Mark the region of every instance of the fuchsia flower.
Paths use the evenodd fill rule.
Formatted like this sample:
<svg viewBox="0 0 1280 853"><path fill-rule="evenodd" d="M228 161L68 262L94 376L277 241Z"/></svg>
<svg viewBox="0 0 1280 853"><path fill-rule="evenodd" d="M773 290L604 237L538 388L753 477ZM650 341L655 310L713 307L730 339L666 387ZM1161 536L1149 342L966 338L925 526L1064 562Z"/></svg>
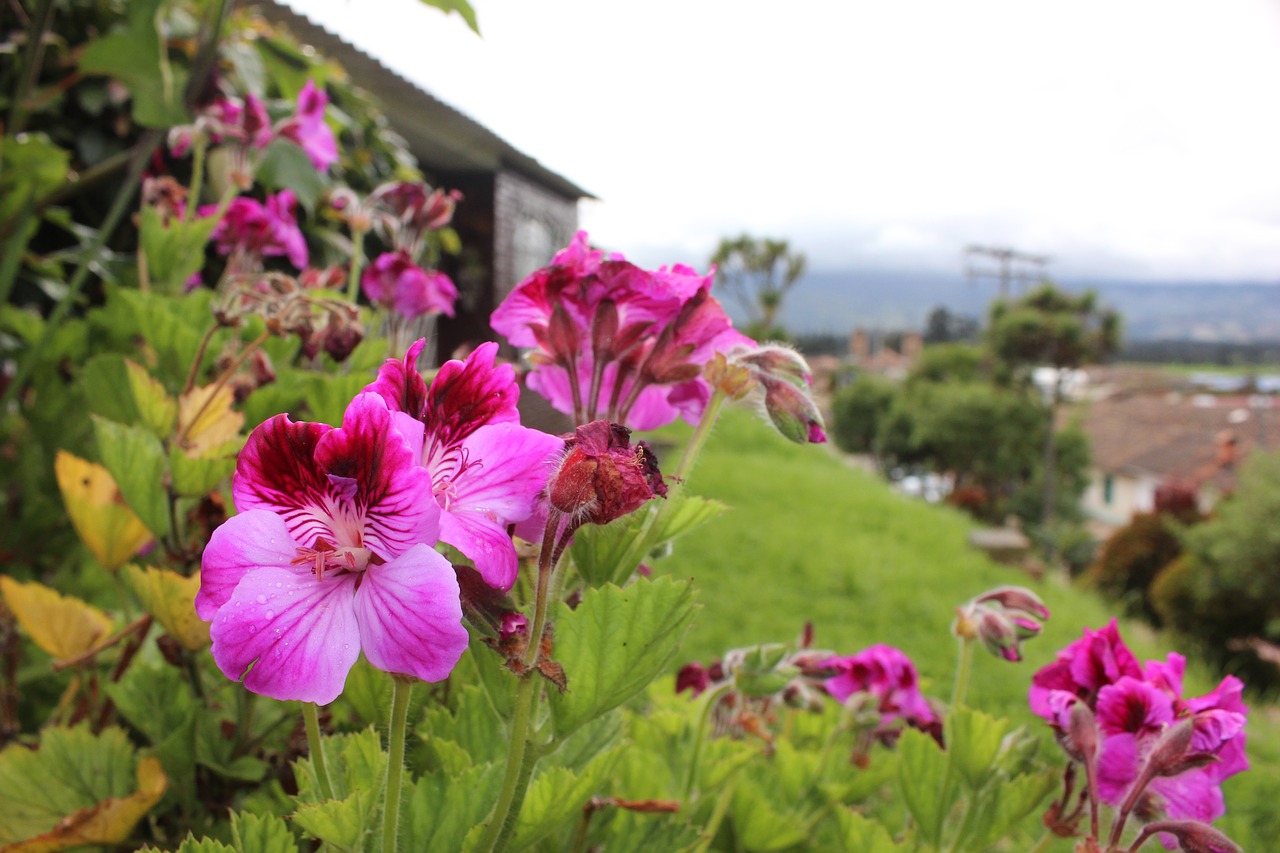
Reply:
<svg viewBox="0 0 1280 853"><path fill-rule="evenodd" d="M939 725L939 718L920 691L917 671L909 657L898 648L878 643L852 656L833 657L820 662L819 666L837 671L836 675L826 680L824 684L827 691L839 702L846 703L856 696L869 696L886 724L900 719L913 726L929 731Z"/></svg>
<svg viewBox="0 0 1280 853"><path fill-rule="evenodd" d="M349 405L340 429L317 423L294 423L281 414L257 427L240 455L232 487L238 513L215 531L203 555L201 588L195 602L198 615L211 623L212 653L222 672L252 691L275 698L327 703L340 695L348 672L361 651L376 668L438 682L449 674L468 643L462 624L458 584L451 563L431 549L441 520L429 473L416 464L416 449L396 427L397 419L380 395L361 393Z"/></svg>
<svg viewBox="0 0 1280 853"><path fill-rule="evenodd" d="M397 414L396 422L414 450L414 461L425 469L440 516L440 538L470 558L485 581L493 587L509 590L517 575L518 559L507 528L532 516L551 470L549 460L565 446L560 439L520 425L516 407L519 391L511 365L496 365L497 343L485 343L463 361L451 360L440 369L428 390L415 365L426 342L418 340L401 361L388 359L366 391L378 393Z"/></svg>
<svg viewBox="0 0 1280 853"><path fill-rule="evenodd" d="M211 236L219 253L230 256L233 265L247 269L259 266L263 257L284 256L299 270L307 266L308 251L304 236L297 224L296 213L297 201L292 191L286 189L273 196L268 195L265 205L251 198L242 196L233 200ZM216 210L216 206L204 206L199 211L202 216L208 216Z"/></svg>
<svg viewBox="0 0 1280 853"><path fill-rule="evenodd" d="M281 123L278 129L279 135L292 141L306 153L317 171L326 172L338 159L337 143L332 131L325 122L325 109L328 103L328 95L309 78L299 94L295 114Z"/></svg>
<svg viewBox="0 0 1280 853"><path fill-rule="evenodd" d="M492 326L515 346L536 348L529 386L547 398L557 410L573 415L580 423L600 417L638 429L655 428L682 416L695 423L712 393L700 369L716 353L755 343L737 331L710 292L713 275L701 275L683 264L647 272L622 258L589 249L586 232L579 232L569 246L554 257L551 264L527 277L492 314Z"/></svg>
<svg viewBox="0 0 1280 853"><path fill-rule="evenodd" d="M1248 710L1241 697L1243 684L1233 676L1226 676L1214 691L1202 697L1187 699L1182 696L1185 658L1171 653L1165 662L1151 661L1143 669L1124 644L1113 621L1100 631L1085 630L1085 636L1059 653L1055 661L1034 675L1030 698L1032 710L1062 732L1074 704L1083 703L1095 716L1099 741L1097 767L1099 796L1107 804L1120 805L1128 796L1168 731L1190 719L1193 731L1184 755L1175 755L1145 786L1143 815L1209 822L1225 813L1220 784L1226 778L1248 768L1244 731Z"/></svg>
<svg viewBox="0 0 1280 853"><path fill-rule="evenodd" d="M361 283L363 291L369 299L410 319L429 313L443 313L449 316L454 316L454 303L457 297L457 288L447 275L437 271L424 269L413 263L407 251L402 249L394 252L383 253L364 270Z"/></svg>

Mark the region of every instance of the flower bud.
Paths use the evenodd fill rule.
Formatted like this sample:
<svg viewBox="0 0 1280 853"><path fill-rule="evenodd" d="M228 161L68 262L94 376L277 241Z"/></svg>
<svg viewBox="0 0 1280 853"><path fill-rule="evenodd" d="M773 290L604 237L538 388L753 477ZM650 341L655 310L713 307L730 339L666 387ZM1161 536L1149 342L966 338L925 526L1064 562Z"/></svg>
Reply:
<svg viewBox="0 0 1280 853"><path fill-rule="evenodd" d="M703 374L710 385L724 393L732 400L741 400L757 385L750 370L743 365L731 364L723 354L716 352L703 368Z"/></svg>
<svg viewBox="0 0 1280 853"><path fill-rule="evenodd" d="M645 442L630 445L630 430L620 425L598 420L579 427L566 440L566 453L548 488L549 502L554 509L585 522L604 524L636 510L652 497L665 497L667 492L655 455Z"/></svg>
<svg viewBox="0 0 1280 853"><path fill-rule="evenodd" d="M697 662L692 662L681 667L676 676L676 694L687 690L691 691L692 696L697 697L706 690L710 683L710 679L706 670Z"/></svg>
<svg viewBox="0 0 1280 853"><path fill-rule="evenodd" d="M1154 822L1147 824L1131 849L1137 849L1141 842L1153 835L1163 833L1173 836L1184 853L1242 853L1242 849L1223 833L1207 824L1192 820L1169 820Z"/></svg>
<svg viewBox="0 0 1280 853"><path fill-rule="evenodd" d="M770 420L783 436L796 443L823 443L827 441L822 417L812 396L785 380L774 379L761 376L759 380L764 389L765 397L765 410Z"/></svg>
<svg viewBox="0 0 1280 853"><path fill-rule="evenodd" d="M981 606L977 615L977 633L979 638L991 653L1010 662L1019 662L1022 658L1019 646L1019 634L1013 623L1006 615Z"/></svg>
<svg viewBox="0 0 1280 853"><path fill-rule="evenodd" d="M996 602L1004 609L1022 611L1032 617L1048 620L1050 613L1048 609L1037 595L1024 587L1014 586L1002 586L982 594L974 599L975 603Z"/></svg>
<svg viewBox="0 0 1280 853"><path fill-rule="evenodd" d="M788 380L799 388L806 389L812 386L812 374L806 360L795 350L780 344L765 344L756 349L738 355L735 360L739 363L760 374L775 378Z"/></svg>

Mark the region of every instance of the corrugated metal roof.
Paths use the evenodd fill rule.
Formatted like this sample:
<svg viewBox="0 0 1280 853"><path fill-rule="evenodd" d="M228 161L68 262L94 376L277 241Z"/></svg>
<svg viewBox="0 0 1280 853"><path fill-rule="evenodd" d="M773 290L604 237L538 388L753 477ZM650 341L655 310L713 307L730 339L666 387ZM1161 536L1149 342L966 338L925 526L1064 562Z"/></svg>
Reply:
<svg viewBox="0 0 1280 853"><path fill-rule="evenodd" d="M501 170L509 170L571 199L596 198L592 194L520 151L485 127L382 64L379 60L298 12L278 2L260 2L256 8L268 21L285 27L300 41L313 47L342 65L355 83L379 98L390 125L408 142L410 148L427 169L444 171L496 173Z"/></svg>

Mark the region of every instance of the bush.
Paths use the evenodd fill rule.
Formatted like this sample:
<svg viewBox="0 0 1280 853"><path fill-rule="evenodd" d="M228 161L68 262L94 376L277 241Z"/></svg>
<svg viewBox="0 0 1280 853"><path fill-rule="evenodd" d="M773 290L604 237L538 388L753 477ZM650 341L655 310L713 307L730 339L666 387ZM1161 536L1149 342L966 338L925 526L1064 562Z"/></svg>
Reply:
<svg viewBox="0 0 1280 853"><path fill-rule="evenodd" d="M1097 559L1088 569L1085 581L1109 596L1122 602L1130 612L1140 614L1159 625L1162 619L1152 604L1151 586L1163 569L1182 555L1183 546L1168 517L1154 513L1137 514L1128 525L1118 530L1104 545Z"/></svg>
<svg viewBox="0 0 1280 853"><path fill-rule="evenodd" d="M841 389L836 393L833 404L833 424L832 437L836 445L843 451L853 453L869 453L873 451L880 425L889 411L898 392L896 386L888 380L864 374L847 387Z"/></svg>

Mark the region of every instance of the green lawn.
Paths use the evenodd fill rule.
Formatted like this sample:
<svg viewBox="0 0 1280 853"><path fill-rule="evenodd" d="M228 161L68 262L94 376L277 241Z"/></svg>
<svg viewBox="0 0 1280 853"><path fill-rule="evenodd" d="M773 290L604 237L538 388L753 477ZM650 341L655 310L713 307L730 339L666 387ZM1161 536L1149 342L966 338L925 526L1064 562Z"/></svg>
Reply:
<svg viewBox="0 0 1280 853"><path fill-rule="evenodd" d="M674 553L660 564L661 570L696 579L703 607L685 644L682 659L708 660L735 646L794 639L808 620L814 624L817 646L844 654L880 641L900 647L917 662L927 694L944 699L950 695L956 645L948 630L956 606L983 590L1004 583L1024 584L1038 592L1053 612L1043 635L1025 646L1027 661L1013 665L979 653L969 696L972 705L1034 725L1042 725L1028 712L1025 699L1031 675L1087 626L1099 627L1111 617L1111 609L1090 593L1054 576L1038 583L1015 570L992 563L965 543L972 524L964 514L897 495L874 476L847 466L832 448L791 445L744 411L727 412L690 477L690 491L727 502L734 509L676 543ZM1271 850L1280 836L1280 817L1274 814L1274 792L1280 789L1280 716L1274 706L1256 705L1250 723L1249 752L1255 768L1226 783L1228 814L1220 824L1248 850ZM1121 632L1142 661L1178 648L1176 638L1159 635L1141 623L1121 620ZM1208 689L1217 679L1193 664L1188 689L1193 696ZM678 443L688 433L673 430L662 436Z"/></svg>

